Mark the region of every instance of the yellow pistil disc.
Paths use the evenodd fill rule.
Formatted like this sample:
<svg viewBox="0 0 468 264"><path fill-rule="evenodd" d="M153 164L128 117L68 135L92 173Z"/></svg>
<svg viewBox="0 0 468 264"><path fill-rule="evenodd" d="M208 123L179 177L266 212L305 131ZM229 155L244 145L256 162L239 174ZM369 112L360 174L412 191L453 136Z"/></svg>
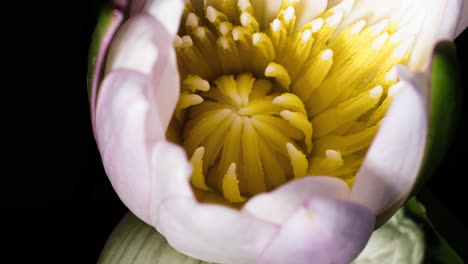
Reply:
<svg viewBox="0 0 468 264"><path fill-rule="evenodd" d="M358 170L398 87L395 65L406 63L411 45L398 38L397 26L384 19L369 26L365 20L360 20L337 32L345 15L341 8L330 8L307 23L295 16L301 0L284 0L276 17L266 23L263 10L254 10L268 4L267 0L261 6L248 0L224 0L220 1L188 1L179 33L174 42L181 76L181 95L167 137L184 147L193 166L191 182L196 191L216 193L228 203L241 204L254 195L271 190L291 180L307 176L324 175L340 178L351 186Z"/></svg>

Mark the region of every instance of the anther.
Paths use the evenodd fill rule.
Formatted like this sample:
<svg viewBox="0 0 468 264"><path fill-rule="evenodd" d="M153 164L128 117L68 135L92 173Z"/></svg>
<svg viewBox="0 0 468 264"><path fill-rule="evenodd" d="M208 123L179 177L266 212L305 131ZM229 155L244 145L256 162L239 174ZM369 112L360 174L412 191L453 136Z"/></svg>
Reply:
<svg viewBox="0 0 468 264"><path fill-rule="evenodd" d="M316 19L311 22L312 30L314 33L321 29L324 23L324 22L323 18L319 18L317 19Z"/></svg>

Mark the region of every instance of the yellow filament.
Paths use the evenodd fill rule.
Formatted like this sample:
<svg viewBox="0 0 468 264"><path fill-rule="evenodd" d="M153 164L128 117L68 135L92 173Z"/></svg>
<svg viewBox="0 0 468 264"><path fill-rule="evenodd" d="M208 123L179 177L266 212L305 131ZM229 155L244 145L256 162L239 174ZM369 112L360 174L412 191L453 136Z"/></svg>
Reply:
<svg viewBox="0 0 468 264"><path fill-rule="evenodd" d="M237 178L236 171L236 164L232 162L224 176L222 184L222 188L224 197L230 202L233 203L241 203L246 201L246 199L245 198L241 196L238 185L239 182Z"/></svg>
<svg viewBox="0 0 468 264"><path fill-rule="evenodd" d="M291 83L291 80L289 76L288 72L284 67L279 64L273 62L269 64L265 70L265 76L269 77L273 77L278 83L280 86L286 90L289 90L289 87Z"/></svg>
<svg viewBox="0 0 468 264"><path fill-rule="evenodd" d="M294 176L295 179L300 178L306 175L308 166L308 162L305 155L300 151L294 147L291 143L287 143L286 146L288 154L291 160L291 164L293 168Z"/></svg>
<svg viewBox="0 0 468 264"><path fill-rule="evenodd" d="M205 151L204 147L199 147L194 153L190 161L191 162L193 166L193 170L191 179L191 183L196 187L202 190L209 191L212 189L206 185L205 182L205 178L203 174L203 156Z"/></svg>
<svg viewBox="0 0 468 264"><path fill-rule="evenodd" d="M180 98L166 134L169 140L182 144L190 158L193 168L191 182L200 200L220 202L215 197L221 197L228 203L238 204L257 194L271 190L291 180L311 175L337 176L351 186L394 95L399 88L395 65L406 64L414 39L404 39L399 43L401 36L397 25L385 18L370 25L364 18L344 28L340 25L348 13L339 8L330 8L309 22L296 15L303 13L304 3L298 0L285 0L278 2L239 0L207 0L203 1L187 1L179 34L174 40L181 80ZM265 9L279 9L276 15L266 17Z"/></svg>

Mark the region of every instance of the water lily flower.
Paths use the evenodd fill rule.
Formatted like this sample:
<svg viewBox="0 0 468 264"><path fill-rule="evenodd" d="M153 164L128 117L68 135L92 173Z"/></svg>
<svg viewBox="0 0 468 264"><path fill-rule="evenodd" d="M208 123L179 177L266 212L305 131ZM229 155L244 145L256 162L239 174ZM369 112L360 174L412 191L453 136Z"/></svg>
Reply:
<svg viewBox="0 0 468 264"><path fill-rule="evenodd" d="M94 74L90 88L93 129L106 172L120 198L135 215L158 230L176 250L201 260L220 263L348 263L357 257L366 244L373 230L391 217L410 194L422 163L428 127L428 94L430 85L427 72L435 44L441 40L452 40L467 27L467 2L460 0L377 1L373 0L195 0L191 1L169 0L117 1L97 40Z"/></svg>

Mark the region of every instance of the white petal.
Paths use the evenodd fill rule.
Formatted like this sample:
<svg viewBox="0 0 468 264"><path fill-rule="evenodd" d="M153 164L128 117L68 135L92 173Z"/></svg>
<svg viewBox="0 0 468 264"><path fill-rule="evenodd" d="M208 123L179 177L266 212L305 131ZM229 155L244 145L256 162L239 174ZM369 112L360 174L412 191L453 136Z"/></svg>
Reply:
<svg viewBox="0 0 468 264"><path fill-rule="evenodd" d="M158 47L154 45L153 40L155 37L154 27L156 23L152 17L148 15L143 15L141 14L131 18L123 24L116 34L111 44L109 51L105 70L107 74L113 70L121 68L135 70L147 74L151 73L152 68L154 64L158 59L159 52Z"/></svg>
<svg viewBox="0 0 468 264"><path fill-rule="evenodd" d="M461 14L459 23L457 29L456 36L460 35L468 26L468 0L464 0L462 14Z"/></svg>
<svg viewBox="0 0 468 264"><path fill-rule="evenodd" d="M106 77L103 82L97 102L96 129L97 142L105 170L113 186L120 198L133 213L146 222L149 222L150 189L149 159L147 154L146 135L146 120L150 109L147 94L151 86L146 76L138 72L127 70L117 70ZM163 138L164 134L158 136Z"/></svg>
<svg viewBox="0 0 468 264"><path fill-rule="evenodd" d="M402 80L400 91L396 96L382 123L378 133L368 152L351 191L350 199L366 206L373 210L376 215L381 213L407 196L415 183L422 161L426 140L428 124L427 95L428 83L427 76L421 73L414 76L409 80L404 80L404 75L400 74Z"/></svg>
<svg viewBox="0 0 468 264"><path fill-rule="evenodd" d="M165 30L164 25L148 14L140 13L134 17L130 18L119 30L111 45L109 52L106 68L107 73L117 69L129 69L144 73L152 80L154 89L150 89L148 95L152 101L149 107L156 108L153 112L157 112L159 116L155 117L150 116L148 122L148 129L149 141L152 135L158 134L162 130L166 130L171 118L179 96L179 77L176 59L175 52L172 46L171 34ZM151 120L160 120L160 123L151 122Z"/></svg>
<svg viewBox="0 0 468 264"><path fill-rule="evenodd" d="M448 39L453 40L456 36L456 31L460 16L463 0L414 0L410 1L404 0L380 1L372 0L361 0L356 3L350 15L345 18L342 27L346 26L360 19L366 19L368 24L372 24L384 18L389 18L391 22L398 24L398 30L403 38L407 38L416 37L416 41L412 50L409 63L409 67L413 70L424 70L429 66L431 54L435 44L440 40Z"/></svg>
<svg viewBox="0 0 468 264"><path fill-rule="evenodd" d="M243 264L252 263L277 230L277 225L262 221L246 213L223 206L208 204L203 204L196 201L191 189L189 181L191 170L183 150L179 147L168 143L158 143L153 152L153 195L151 211L153 224L166 238L173 247L183 253L201 260L219 263L230 263Z"/></svg>
<svg viewBox="0 0 468 264"><path fill-rule="evenodd" d="M328 199L316 197L305 203L293 214L286 221L268 246L262 253L259 259L258 263L263 264L282 264L286 263L303 264L315 263L324 264L347 264L359 254L366 244L374 228L374 222L375 218L371 211L367 208L351 202L347 201Z"/></svg>
<svg viewBox="0 0 468 264"><path fill-rule="evenodd" d="M146 11L163 24L173 38L178 31L182 13L185 7L185 3L184 0L147 0L144 7L144 11Z"/></svg>
<svg viewBox="0 0 468 264"><path fill-rule="evenodd" d="M305 177L285 184L271 192L257 195L248 201L244 206L242 210L247 212L261 219L279 224L281 224L296 210L305 202L317 196L339 199L347 199L349 192L348 184L337 178L331 177L314 176L312 177Z"/></svg>

